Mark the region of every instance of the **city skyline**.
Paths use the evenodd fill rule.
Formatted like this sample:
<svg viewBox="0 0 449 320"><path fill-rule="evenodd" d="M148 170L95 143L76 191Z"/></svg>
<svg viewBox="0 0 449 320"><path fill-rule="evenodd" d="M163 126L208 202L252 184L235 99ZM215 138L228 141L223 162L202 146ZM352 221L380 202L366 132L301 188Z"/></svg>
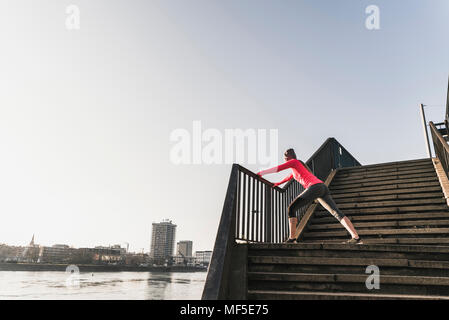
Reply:
<svg viewBox="0 0 449 320"><path fill-rule="evenodd" d="M127 246L126 248L128 253L146 253L150 254L151 249L151 245L150 244L150 249L146 252L141 250L137 251L133 251L133 252L128 250L130 244L127 242L120 243L114 242L111 243L113 244L110 243L106 245L104 244L99 244L92 246L92 248L109 247L109 248L119 246L122 248L122 244L126 244ZM83 248L81 247L76 247L75 245L67 243L68 242L63 242L63 243L41 244L39 243L35 245L40 246L45 246L50 247L62 245L66 245L70 247L71 248ZM12 245L24 247L28 246L32 244L34 245L36 240L35 241L36 234L32 234L32 240L27 244L12 244L0 241L0 244L7 245ZM193 240L187 240L183 239L185 240L180 240L176 241L175 239L176 245L178 245L184 242L190 242L190 251L192 251L193 244ZM201 251L210 251L208 250L196 250L192 252ZM169 219L163 219L163 221L172 221ZM157 222L153 222L154 225ZM26 242L25 240L24 243ZM143 249L145 248L140 248Z"/></svg>

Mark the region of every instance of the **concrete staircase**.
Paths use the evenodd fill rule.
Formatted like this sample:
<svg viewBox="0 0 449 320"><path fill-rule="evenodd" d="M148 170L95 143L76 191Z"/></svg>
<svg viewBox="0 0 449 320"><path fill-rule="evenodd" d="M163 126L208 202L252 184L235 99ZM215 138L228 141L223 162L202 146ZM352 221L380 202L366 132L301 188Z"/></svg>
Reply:
<svg viewBox="0 0 449 320"><path fill-rule="evenodd" d="M310 220L299 244L249 244L247 272L248 286L248 299L449 299L449 211L432 160L424 159L340 169L329 186L332 195L338 206L352 221L365 243L361 245L341 244L350 237L345 229L320 205ZM368 290L365 282L371 273L366 273L366 268L371 265L378 266L380 271L380 289Z"/></svg>

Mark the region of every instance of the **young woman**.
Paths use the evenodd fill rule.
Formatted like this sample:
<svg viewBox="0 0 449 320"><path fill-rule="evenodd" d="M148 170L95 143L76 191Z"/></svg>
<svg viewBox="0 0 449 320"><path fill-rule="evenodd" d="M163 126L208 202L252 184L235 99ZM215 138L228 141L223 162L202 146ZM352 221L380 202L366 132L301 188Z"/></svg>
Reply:
<svg viewBox="0 0 449 320"><path fill-rule="evenodd" d="M266 174L274 173L288 169L292 169L292 174L291 174L280 182L273 185L276 186L280 185L294 178L306 189L292 201L288 208L288 212L290 229L290 238L285 242L289 243L296 242L295 233L296 233L297 219L294 213L296 210L308 204L317 199L321 205L335 217L346 229L351 234L352 238L345 243L356 244L362 244L361 240L351 221L339 210L331 196L328 188L321 180L314 176L310 169L301 161L297 159L296 155L293 149L288 149L284 154L285 163L273 168L261 171L257 175L262 176Z"/></svg>

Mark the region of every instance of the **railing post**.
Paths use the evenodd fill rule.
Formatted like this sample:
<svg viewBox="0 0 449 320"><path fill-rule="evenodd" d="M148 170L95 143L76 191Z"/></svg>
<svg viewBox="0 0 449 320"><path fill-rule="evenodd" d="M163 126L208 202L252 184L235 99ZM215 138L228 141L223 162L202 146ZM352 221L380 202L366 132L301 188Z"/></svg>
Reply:
<svg viewBox="0 0 449 320"><path fill-rule="evenodd" d="M423 104L420 104L421 118L422 116L424 134L427 148L428 157L431 158L431 152L429 140L427 129L426 119L425 115L424 106Z"/></svg>
<svg viewBox="0 0 449 320"><path fill-rule="evenodd" d="M271 187L267 185L265 185L265 235L266 241L264 242L272 242L271 236L272 237L271 231L272 227L272 222L271 199Z"/></svg>

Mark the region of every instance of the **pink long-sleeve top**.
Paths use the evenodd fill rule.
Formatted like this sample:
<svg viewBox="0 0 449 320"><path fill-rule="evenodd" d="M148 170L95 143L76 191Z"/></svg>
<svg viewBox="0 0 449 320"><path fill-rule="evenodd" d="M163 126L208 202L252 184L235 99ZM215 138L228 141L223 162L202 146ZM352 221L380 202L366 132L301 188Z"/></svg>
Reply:
<svg viewBox="0 0 449 320"><path fill-rule="evenodd" d="M292 178L294 178L306 189L315 184L324 183L311 173L300 161L296 159L292 159L278 166L268 169L259 172L259 175L264 176L262 175L279 172L288 169L292 169L292 174L283 180L280 184L288 181Z"/></svg>

